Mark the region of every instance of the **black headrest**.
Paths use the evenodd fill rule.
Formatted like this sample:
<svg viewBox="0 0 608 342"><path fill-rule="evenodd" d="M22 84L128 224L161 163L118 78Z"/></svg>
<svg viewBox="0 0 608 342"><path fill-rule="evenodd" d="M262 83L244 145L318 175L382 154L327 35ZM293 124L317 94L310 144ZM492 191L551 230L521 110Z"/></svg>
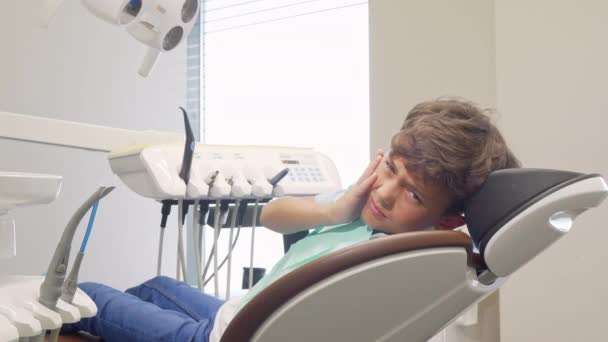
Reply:
<svg viewBox="0 0 608 342"><path fill-rule="evenodd" d="M573 172L557 170L520 168L500 170L491 173L481 189L467 200L464 206L465 220L472 239L482 255L489 240L502 226L518 214L544 197L568 185L579 181L583 179L598 176L593 174L587 175Z"/></svg>

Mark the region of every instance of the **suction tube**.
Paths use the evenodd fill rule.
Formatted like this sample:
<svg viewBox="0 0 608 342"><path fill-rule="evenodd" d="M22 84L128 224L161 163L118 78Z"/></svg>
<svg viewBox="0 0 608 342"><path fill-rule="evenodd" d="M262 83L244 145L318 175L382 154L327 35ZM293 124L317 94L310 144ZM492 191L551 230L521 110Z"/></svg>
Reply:
<svg viewBox="0 0 608 342"><path fill-rule="evenodd" d="M54 311L58 300L61 295L62 287L65 279L72 241L77 228L81 220L93 205L111 192L115 187L100 187L94 194L89 197L73 215L63 232L53 256L47 270L47 274L40 287L40 295L39 302L46 307Z"/></svg>

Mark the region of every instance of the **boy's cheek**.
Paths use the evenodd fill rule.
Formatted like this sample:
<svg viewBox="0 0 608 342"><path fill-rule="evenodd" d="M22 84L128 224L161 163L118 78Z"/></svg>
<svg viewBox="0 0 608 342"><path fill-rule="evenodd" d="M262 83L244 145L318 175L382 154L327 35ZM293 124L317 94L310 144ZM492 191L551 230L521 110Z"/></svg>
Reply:
<svg viewBox="0 0 608 342"><path fill-rule="evenodd" d="M361 211L361 219L368 225L373 227L374 223L377 223L373 220L373 216L371 213L370 209L368 208L369 202L367 202Z"/></svg>

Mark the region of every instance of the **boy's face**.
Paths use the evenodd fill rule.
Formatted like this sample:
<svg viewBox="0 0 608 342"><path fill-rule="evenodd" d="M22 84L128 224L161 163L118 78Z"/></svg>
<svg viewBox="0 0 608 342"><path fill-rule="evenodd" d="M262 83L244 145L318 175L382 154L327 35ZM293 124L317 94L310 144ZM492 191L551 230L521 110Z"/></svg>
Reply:
<svg viewBox="0 0 608 342"><path fill-rule="evenodd" d="M405 167L406 160L398 155L391 158L386 154L376 170L377 177L371 188L367 202L363 208L361 214L362 219L370 226L378 230L389 233L398 233L419 230L429 229L440 221L451 204L450 195L439 186L430 182L425 183L419 178L409 172Z"/></svg>

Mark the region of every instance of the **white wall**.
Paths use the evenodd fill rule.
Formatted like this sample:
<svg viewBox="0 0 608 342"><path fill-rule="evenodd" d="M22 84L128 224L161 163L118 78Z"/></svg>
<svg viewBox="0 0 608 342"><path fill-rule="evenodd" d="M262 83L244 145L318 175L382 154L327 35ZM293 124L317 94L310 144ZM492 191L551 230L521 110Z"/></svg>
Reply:
<svg viewBox="0 0 608 342"><path fill-rule="evenodd" d="M419 102L434 99L440 96L462 96L477 102L484 106L493 106L495 102L495 69L494 44L493 2L482 0L462 0L457 2L445 0L417 0L413 1L389 0L371 0L369 4L370 26L370 61L371 147L372 154L378 148L387 147L391 136L398 130L409 109Z"/></svg>
<svg viewBox="0 0 608 342"><path fill-rule="evenodd" d="M37 27L39 1L3 0L0 4L0 40L3 46L0 55L0 110L137 130L151 129L181 132L183 124L177 106L185 106L185 45L178 47L176 51L162 55L156 69L148 79L141 78L136 71L146 49L123 30L100 21L87 12L78 1L66 1L47 30ZM18 257L0 261L0 273L39 274L46 270L46 263L62 230L76 208L100 185L116 185L117 189L102 202L81 274L81 279L97 281L124 288L151 277L155 271L160 205L131 193L111 172L105 154L0 139L0 170L48 173L64 176L64 185L59 197L52 205L16 209ZM172 242L166 252L173 254L174 229L169 230L168 240ZM79 247L87 216L74 243L74 250ZM166 259L167 272L174 273L175 259Z"/></svg>
<svg viewBox="0 0 608 342"><path fill-rule="evenodd" d="M605 100L608 94L608 20L608 5L606 1L526 0L496 0L497 106L504 113L502 128L516 153L526 166L553 168L608 175L608 166L606 129L607 125ZM608 229L608 205L604 205L580 217L569 234L516 273L501 291L501 334L503 342L530 341L608 341L606 323L608 300L608 276L606 272Z"/></svg>
<svg viewBox="0 0 608 342"><path fill-rule="evenodd" d="M494 9L492 1L480 0L462 0L458 1L444 0L369 0L370 54L371 151L388 146L391 137L399 128L408 111L418 102L434 99L441 96L461 96L474 101L485 107L493 107L495 102ZM496 341L498 337L497 323L498 319L497 296L491 296L481 306L481 324L466 328L454 325L436 339L447 337L447 341Z"/></svg>
<svg viewBox="0 0 608 342"><path fill-rule="evenodd" d="M606 97L608 75L607 2L590 0L579 2L561 0L425 1L370 0L371 140L372 149L385 146L388 137L397 127L408 109L416 102L441 95L457 94L474 99L484 105L495 105L501 115L498 124L514 151L526 166L562 169L608 175L606 127L608 122L602 100ZM608 332L605 328L608 280L606 270L608 232L605 228L608 215L607 204L578 218L572 232L516 273L500 291L500 341L607 341ZM450 341L497 341L499 336L477 335L478 331L453 337ZM497 306L495 301L487 309L497 318Z"/></svg>

